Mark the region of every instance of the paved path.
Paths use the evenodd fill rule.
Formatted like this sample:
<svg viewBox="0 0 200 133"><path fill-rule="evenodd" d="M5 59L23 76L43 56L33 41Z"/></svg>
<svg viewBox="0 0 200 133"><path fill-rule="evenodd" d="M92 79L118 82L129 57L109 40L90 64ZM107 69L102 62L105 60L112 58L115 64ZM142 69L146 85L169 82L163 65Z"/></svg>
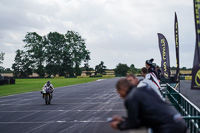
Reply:
<svg viewBox="0 0 200 133"><path fill-rule="evenodd" d="M114 114L125 115L125 111L123 105L123 101L119 97L116 92L115 88L115 84L118 78L104 80L83 84L66 87L63 87L55 89L53 100L51 105L45 105L44 101L39 91L35 92L27 93L4 97L0 98L0 132L3 133L68 133L119 133L111 129L109 125L106 121L106 118L113 116Z"/></svg>
<svg viewBox="0 0 200 133"><path fill-rule="evenodd" d="M200 90L191 90L191 81L185 80L181 80L180 87L181 90L179 91L187 98L199 108L200 108ZM179 87L179 85L177 88L178 91Z"/></svg>

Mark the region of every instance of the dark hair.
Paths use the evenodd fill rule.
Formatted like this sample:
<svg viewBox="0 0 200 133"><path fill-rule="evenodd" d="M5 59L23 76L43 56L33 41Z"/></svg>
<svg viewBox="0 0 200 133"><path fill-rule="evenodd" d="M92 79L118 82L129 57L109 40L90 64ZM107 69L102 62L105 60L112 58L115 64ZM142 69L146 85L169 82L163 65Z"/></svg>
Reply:
<svg viewBox="0 0 200 133"><path fill-rule="evenodd" d="M136 75L132 73L129 73L129 75L128 73L126 77L128 78L129 77L136 78Z"/></svg>
<svg viewBox="0 0 200 133"><path fill-rule="evenodd" d="M152 64L154 60L153 58L149 60L146 60L146 64L147 64L151 66L152 66Z"/></svg>
<svg viewBox="0 0 200 133"><path fill-rule="evenodd" d="M141 70L142 73L147 74L148 72L147 68L145 67L144 66Z"/></svg>
<svg viewBox="0 0 200 133"><path fill-rule="evenodd" d="M132 87L130 83L126 78L123 78L119 80L118 81L116 85L116 89L118 90L121 90L123 88L130 89Z"/></svg>
<svg viewBox="0 0 200 133"><path fill-rule="evenodd" d="M157 68L159 68L158 64L156 67Z"/></svg>

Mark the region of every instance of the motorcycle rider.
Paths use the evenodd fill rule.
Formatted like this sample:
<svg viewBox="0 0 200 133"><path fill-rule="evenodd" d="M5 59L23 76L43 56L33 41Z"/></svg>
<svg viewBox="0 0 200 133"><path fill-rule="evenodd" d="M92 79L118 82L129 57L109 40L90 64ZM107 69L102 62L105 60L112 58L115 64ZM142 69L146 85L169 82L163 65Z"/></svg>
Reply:
<svg viewBox="0 0 200 133"><path fill-rule="evenodd" d="M52 92L53 94L54 88L50 81L46 81L48 82L46 83L45 84L42 89L42 90L47 87L51 88L50 89L50 91L51 99L53 97ZM43 91L41 91L41 94L43 94Z"/></svg>

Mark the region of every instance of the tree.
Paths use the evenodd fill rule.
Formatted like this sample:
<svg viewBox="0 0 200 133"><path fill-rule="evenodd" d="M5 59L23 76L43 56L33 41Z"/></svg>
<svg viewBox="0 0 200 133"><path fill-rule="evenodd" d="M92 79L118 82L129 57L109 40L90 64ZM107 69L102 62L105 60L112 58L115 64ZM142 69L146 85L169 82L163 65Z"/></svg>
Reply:
<svg viewBox="0 0 200 133"><path fill-rule="evenodd" d="M137 74L141 74L141 69L137 69Z"/></svg>
<svg viewBox="0 0 200 133"><path fill-rule="evenodd" d="M46 70L47 74L52 75L53 73L54 77L56 74L62 75L64 73L61 66L62 66L63 60L65 56L63 51L65 50L65 45L67 45L66 43L65 36L57 32L50 32L45 39L46 41L45 49L46 65Z"/></svg>
<svg viewBox="0 0 200 133"><path fill-rule="evenodd" d="M1 52L0 55L0 64L3 64L4 57L5 53Z"/></svg>
<svg viewBox="0 0 200 133"><path fill-rule="evenodd" d="M5 73L13 73L13 71L9 68L5 68L1 66L0 67L0 72Z"/></svg>
<svg viewBox="0 0 200 133"><path fill-rule="evenodd" d="M137 72L137 68L135 68L134 64L131 64L129 68L129 72L132 73L136 74Z"/></svg>
<svg viewBox="0 0 200 133"><path fill-rule="evenodd" d="M24 51L20 50L18 50L17 49L15 58L15 62L12 66L13 71L14 69L14 75L17 77L27 77L27 76L32 74L32 69L33 71L32 66L33 68L32 63L34 62L31 62L29 58Z"/></svg>
<svg viewBox="0 0 200 133"><path fill-rule="evenodd" d="M63 74L62 75L70 76L74 76L74 71L72 58L70 53L66 52L67 53L64 52L65 57L64 55L63 60L63 61L61 65L61 72L59 72Z"/></svg>
<svg viewBox="0 0 200 133"><path fill-rule="evenodd" d="M101 60L100 64L95 66L95 75L100 74L102 75L106 73L105 72L106 66L104 66L104 62L102 61Z"/></svg>
<svg viewBox="0 0 200 133"><path fill-rule="evenodd" d="M30 60L31 60L32 64L34 67L35 72L40 76L43 77L45 76L44 64L45 56L45 45L43 39L43 37L39 35L35 32L31 32L27 33L24 40L23 41L27 44L23 47L25 47L27 56L29 56Z"/></svg>
<svg viewBox="0 0 200 133"><path fill-rule="evenodd" d="M5 68L4 71L4 72L11 73L13 71L9 68Z"/></svg>
<svg viewBox="0 0 200 133"><path fill-rule="evenodd" d="M187 70L187 68L186 67L182 67L182 68L179 69L181 70Z"/></svg>
<svg viewBox="0 0 200 133"><path fill-rule="evenodd" d="M87 49L86 51L85 41L79 34L78 32L70 31L68 31L65 35L67 45L68 44L69 44L71 55L72 53L72 59L74 63L75 69L74 68L75 72L76 76L77 76L81 75L81 71L80 67L79 67L82 61L85 61L89 59L90 61L90 58L88 58L90 55L90 53Z"/></svg>
<svg viewBox="0 0 200 133"><path fill-rule="evenodd" d="M84 65L84 70L85 68L86 74L87 76L91 76L91 71L90 73L91 70L89 64L90 56L88 55L87 54Z"/></svg>
<svg viewBox="0 0 200 133"><path fill-rule="evenodd" d="M57 75L56 74L62 75L66 75L73 76L75 72L76 76L82 75L81 74L81 72L80 65L82 61L87 61L91 59L89 57L90 53L86 48L85 44L85 40L81 38L81 36L76 32L72 31L68 31L65 35L60 34L56 32L50 32L45 39L47 43L46 44L46 49L47 47L46 54L46 72L49 74Z"/></svg>
<svg viewBox="0 0 200 133"><path fill-rule="evenodd" d="M130 68L126 65L128 64L123 64L119 63L116 67L115 70L115 74L121 75L122 76L126 76L127 73L129 69Z"/></svg>
<svg viewBox="0 0 200 133"><path fill-rule="evenodd" d="M178 68L173 66L172 65L171 70L176 70Z"/></svg>
<svg viewBox="0 0 200 133"><path fill-rule="evenodd" d="M32 70L42 77L44 77L46 72L49 76L58 74L61 76L74 76L75 73L77 75L75 76L81 75L81 71L80 66L83 61L89 65L88 62L90 59L90 53L86 48L85 44L85 40L76 32L72 31L68 31L65 35L61 34L57 32L51 32L45 36L41 36L35 32L31 32L27 33L24 40L22 40L26 43L24 47L25 51L20 50L16 52L16 61L14 65L13 63L13 67L16 70L18 75L21 75L18 70L17 67L21 65L18 60L20 60L18 56L25 57L21 59L26 60L26 63L22 65L30 64Z"/></svg>

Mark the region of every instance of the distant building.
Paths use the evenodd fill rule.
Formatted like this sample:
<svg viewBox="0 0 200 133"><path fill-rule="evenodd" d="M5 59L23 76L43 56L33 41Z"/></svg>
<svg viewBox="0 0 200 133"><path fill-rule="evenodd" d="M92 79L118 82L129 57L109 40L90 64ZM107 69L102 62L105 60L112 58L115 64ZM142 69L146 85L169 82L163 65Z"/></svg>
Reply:
<svg viewBox="0 0 200 133"><path fill-rule="evenodd" d="M0 73L2 75L5 77L14 77L14 74L12 73Z"/></svg>

